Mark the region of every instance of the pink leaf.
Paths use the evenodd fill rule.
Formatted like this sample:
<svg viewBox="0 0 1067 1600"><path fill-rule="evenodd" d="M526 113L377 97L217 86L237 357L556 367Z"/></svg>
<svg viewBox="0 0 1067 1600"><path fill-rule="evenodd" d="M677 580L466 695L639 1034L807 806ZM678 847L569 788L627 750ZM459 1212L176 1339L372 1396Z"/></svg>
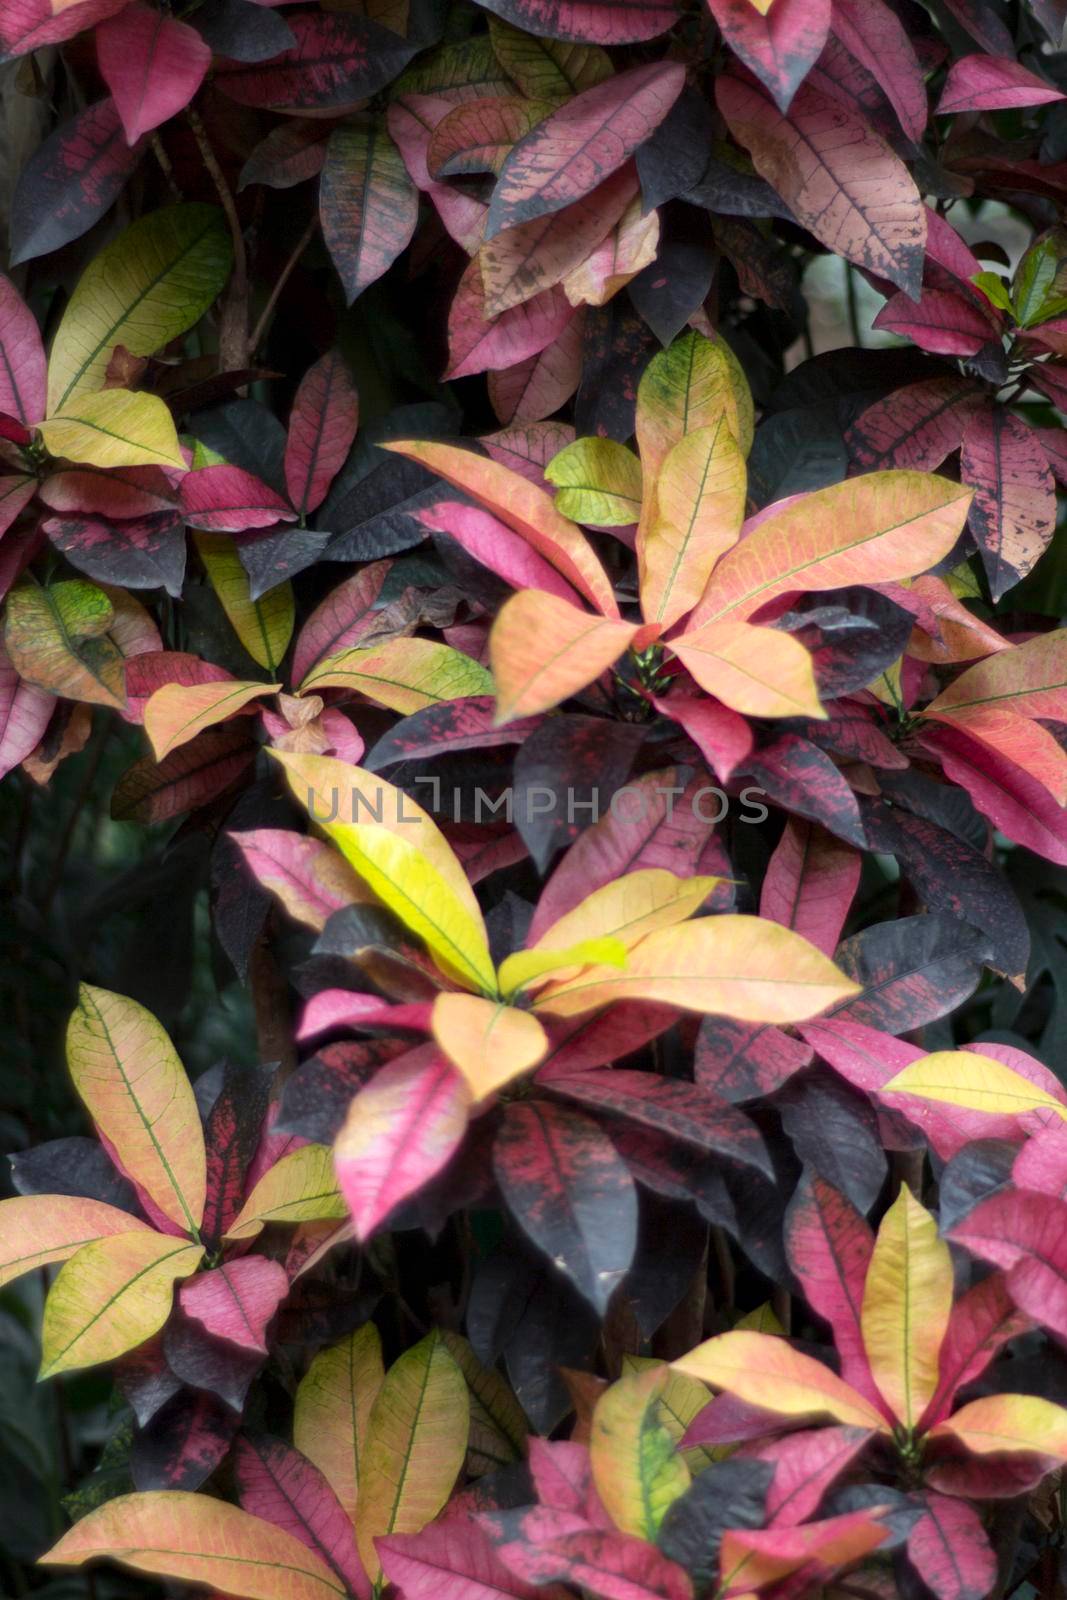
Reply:
<svg viewBox="0 0 1067 1600"><path fill-rule="evenodd" d="M173 509L178 501L163 471L155 466L101 470L77 467L52 473L40 484L40 498L50 508L61 513L97 514L119 519L146 516Z"/></svg>
<svg viewBox="0 0 1067 1600"><path fill-rule="evenodd" d="M976 490L968 516L989 580L994 601L1032 569L1051 541L1056 525L1056 492L1048 461L1036 432L1003 406L990 405L975 413L966 424L962 443L961 480Z"/></svg>
<svg viewBox="0 0 1067 1600"><path fill-rule="evenodd" d="M734 136L750 153L758 173L774 187L799 221L832 251L868 271L888 279L914 298L920 290L927 217L919 193L905 165L862 119L804 85L794 99L788 117L781 115L757 88L724 75L716 80L716 101Z"/></svg>
<svg viewBox="0 0 1067 1600"><path fill-rule="evenodd" d="M794 929L826 954L833 956L861 876L862 856L811 822L790 818L770 860L764 880L760 904L760 915Z"/></svg>
<svg viewBox="0 0 1067 1600"><path fill-rule="evenodd" d="M392 101L386 114L389 131L402 156L409 175L417 188L428 196L448 233L470 256L475 253L481 241L487 208L484 203L447 184L437 182L430 177L427 165L428 150L435 126L454 108L445 98L408 94Z"/></svg>
<svg viewBox="0 0 1067 1600"><path fill-rule="evenodd" d="M953 727L942 725L924 730L919 742L939 759L948 779L964 788L978 810L1013 841L1058 864L1067 866L1067 816L1043 784L988 746L978 744Z"/></svg>
<svg viewBox="0 0 1067 1600"><path fill-rule="evenodd" d="M114 16L102 23L96 30L97 63L118 109L129 145L182 110L194 97L211 63L211 49L194 28L135 0Z"/></svg>
<svg viewBox="0 0 1067 1600"><path fill-rule="evenodd" d="M481 436L480 443L493 460L510 468L544 491L549 489L544 470L553 457L575 439L575 431L572 425L554 420L541 420L505 428ZM581 320L577 313L574 321Z"/></svg>
<svg viewBox="0 0 1067 1600"><path fill-rule="evenodd" d="M0 778L4 777L32 753L45 733L58 700L51 693L21 679L0 644Z"/></svg>
<svg viewBox="0 0 1067 1600"><path fill-rule="evenodd" d="M927 1491L923 1497L923 1514L909 1532L906 1545L908 1558L924 1582L940 1600L982 1600L991 1593L997 1573L997 1562L977 1511L964 1501Z"/></svg>
<svg viewBox="0 0 1067 1600"><path fill-rule="evenodd" d="M937 211L925 206L927 221L927 263L934 262L955 277L973 296L978 292L972 282L973 277L982 270L981 263L955 229Z"/></svg>
<svg viewBox="0 0 1067 1600"><path fill-rule="evenodd" d="M881 0L833 0L833 33L849 53L870 73L893 106L903 131L915 143L921 142L925 132L928 113L926 90L922 68L903 25L895 11ZM773 4L769 16L773 16Z"/></svg>
<svg viewBox="0 0 1067 1600"><path fill-rule="evenodd" d="M429 1031L431 1005L421 1002L397 1005L373 995L337 989L319 991L305 1006L296 1034L297 1039L302 1042L319 1034L337 1028L371 1028L383 1026L421 1031Z"/></svg>
<svg viewBox="0 0 1067 1600"><path fill-rule="evenodd" d="M556 1074L577 1073L611 1063L666 1031L679 1015L673 1008L633 1001L614 1006L608 1011L593 1016L548 1021L546 1027L550 1042L549 1052L537 1070L538 1083L549 1083Z"/></svg>
<svg viewBox="0 0 1067 1600"><path fill-rule="evenodd" d="M615 1531L608 1533L582 1525L583 1519L571 1513L537 1508L523 1512L492 1514L477 1519L489 1532L500 1558L515 1574L534 1584L563 1580L574 1588L585 1589L602 1600L691 1600L692 1590L684 1570L643 1540Z"/></svg>
<svg viewBox="0 0 1067 1600"><path fill-rule="evenodd" d="M186 686L227 680L232 676L225 669L191 654L174 651L153 651L140 654L128 661L126 669L127 703L123 714L126 721L142 723L145 704L152 694L165 685L174 683Z"/></svg>
<svg viewBox="0 0 1067 1600"><path fill-rule="evenodd" d="M252 474L236 466L223 464L204 467L185 474L179 488L180 505L187 522L195 528L217 532L236 532L296 520L296 514L281 496Z"/></svg>
<svg viewBox="0 0 1067 1600"><path fill-rule="evenodd" d="M288 1292L288 1278L283 1266L258 1255L248 1255L197 1275L181 1287L180 1296L182 1309L211 1335L243 1349L267 1353L266 1328Z"/></svg>
<svg viewBox="0 0 1067 1600"><path fill-rule="evenodd" d="M290 417L284 462L286 488L292 504L301 515L315 511L323 500L334 477L344 463L356 434L359 408L358 395L347 366L340 353L335 350L327 353L308 370L298 388Z"/></svg>
<svg viewBox="0 0 1067 1600"><path fill-rule="evenodd" d="M939 1356L939 1386L919 1422L924 1432L949 1414L958 1391L978 1378L1004 1344L1029 1328L1030 1319L1017 1310L1002 1273L994 1272L966 1292L954 1305ZM1024 1145L1021 1154L1025 1154L1043 1135L1038 1134Z"/></svg>
<svg viewBox="0 0 1067 1600"><path fill-rule="evenodd" d="M610 46L648 40L667 30L679 19L677 7L664 0L623 0L542 0L493 0L490 9L517 27L540 37Z"/></svg>
<svg viewBox="0 0 1067 1600"><path fill-rule="evenodd" d="M384 1066L371 1083L357 1094L334 1146L335 1170L359 1240L366 1240L402 1201L414 1195L442 1170L463 1139L468 1124L470 1093L464 1082L433 1043L413 1050Z"/></svg>
<svg viewBox="0 0 1067 1600"><path fill-rule="evenodd" d="M466 503L446 500L417 512L417 520L432 531L446 533L456 540L469 555L517 589L533 588L552 594L575 605L581 605L580 599L569 583L522 538L486 510Z"/></svg>
<svg viewBox="0 0 1067 1600"><path fill-rule="evenodd" d="M43 419L46 407L46 359L36 320L10 280L0 273L0 411L30 426Z"/></svg>
<svg viewBox="0 0 1067 1600"><path fill-rule="evenodd" d="M874 320L873 327L912 339L920 348L936 354L964 357L976 354L985 344L999 337L998 330L975 302L951 291L926 288L917 304L903 292L893 296Z"/></svg>
<svg viewBox="0 0 1067 1600"><path fill-rule="evenodd" d="M390 1535L375 1541L385 1575L405 1600L522 1600L532 1600L545 1593L516 1577L498 1558L483 1531L467 1516L446 1519L426 1527L418 1534Z"/></svg>
<svg viewBox="0 0 1067 1600"><path fill-rule="evenodd" d="M1017 1307L1062 1338L1067 1337L1067 1201L1028 1191L1004 1189L982 1201L948 1232L948 1237L981 1258L1002 1268L1007 1274L1007 1288Z"/></svg>
<svg viewBox="0 0 1067 1600"><path fill-rule="evenodd" d="M853 461L866 470L893 468L933 471L960 446L967 417L982 403L982 392L971 378L955 375L928 379L901 388L866 409L844 435Z"/></svg>
<svg viewBox="0 0 1067 1600"><path fill-rule="evenodd" d="M654 698L653 703L656 709L679 724L693 742L721 783L726 783L752 752L753 738L751 727L746 719L729 708L707 697L695 699L674 695L663 698Z"/></svg>
<svg viewBox="0 0 1067 1600"><path fill-rule="evenodd" d="M229 834L240 849L249 869L260 884L278 896L294 916L300 911L300 919L321 931L332 913L353 902L358 885L351 874L351 889L347 889L348 872L337 870L338 855L329 845L286 829L258 829Z"/></svg>
<svg viewBox="0 0 1067 1600"><path fill-rule="evenodd" d="M559 286L548 288L497 316L487 315L480 262L476 258L471 261L460 279L449 311L448 326L449 365L445 377L452 379L514 364L538 353L560 336L576 313Z"/></svg>
<svg viewBox="0 0 1067 1600"><path fill-rule="evenodd" d="M747 0L707 0L726 42L742 62L769 90L780 110L787 111L794 95L826 43L831 21L831 0L777 0L764 11Z"/></svg>
<svg viewBox="0 0 1067 1600"><path fill-rule="evenodd" d="M295 1537L327 1562L344 1582L349 1593L359 1600L369 1600L370 1585L356 1548L353 1526L323 1474L295 1448L268 1436L252 1435L238 1438L234 1461L239 1501L245 1510Z"/></svg>
<svg viewBox="0 0 1067 1600"><path fill-rule="evenodd" d="M7 532L34 497L38 487L36 478L20 475L1 475L0 480L0 536Z"/></svg>
<svg viewBox="0 0 1067 1600"><path fill-rule="evenodd" d="M582 1444L565 1441L551 1441L531 1436L528 1449L529 1466L538 1502L544 1506L585 1516L593 1484L589 1450Z"/></svg>
<svg viewBox="0 0 1067 1600"><path fill-rule="evenodd" d="M1019 1151L1013 1164L1012 1181L1018 1188L1052 1195L1067 1200L1067 1126L1059 1122L1031 1135Z"/></svg>
<svg viewBox="0 0 1067 1600"><path fill-rule="evenodd" d="M661 62L626 70L573 97L539 124L515 146L504 165L493 194L486 229L486 238L534 218L557 211L589 192L624 164L664 119L685 84L685 69L680 63Z"/></svg>
<svg viewBox="0 0 1067 1600"><path fill-rule="evenodd" d="M628 162L594 189L559 210L504 229L484 243L479 254L487 314L496 315L531 298L537 292L561 283L608 235L639 190L634 164Z"/></svg>
<svg viewBox="0 0 1067 1600"><path fill-rule="evenodd" d="M978 110L996 110L1040 105L1064 99L1064 94L1010 58L995 55L973 54L956 61L950 69L936 111L938 115Z"/></svg>
<svg viewBox="0 0 1067 1600"><path fill-rule="evenodd" d="M5 0L0 9L0 63L18 57L42 47L63 42L74 37L117 12L126 4L126 0L83 0L54 15L51 0Z"/></svg>
<svg viewBox="0 0 1067 1600"><path fill-rule="evenodd" d="M576 392L581 376L582 346L585 317L579 314L568 323L558 338L540 352L511 367L490 371L488 378L489 397L496 414L501 423L536 421L551 416Z"/></svg>
<svg viewBox="0 0 1067 1600"><path fill-rule="evenodd" d="M869 1430L844 1425L794 1433L745 1453L774 1465L775 1474L767 1494L766 1513L769 1522L784 1526L795 1526L813 1516L828 1488L861 1452L872 1435Z"/></svg>

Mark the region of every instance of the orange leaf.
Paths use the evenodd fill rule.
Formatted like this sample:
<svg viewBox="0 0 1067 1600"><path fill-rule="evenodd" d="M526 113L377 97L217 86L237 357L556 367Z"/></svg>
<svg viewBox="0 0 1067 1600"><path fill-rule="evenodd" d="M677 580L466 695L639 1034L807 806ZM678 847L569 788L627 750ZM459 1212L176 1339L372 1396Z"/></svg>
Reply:
<svg viewBox="0 0 1067 1600"><path fill-rule="evenodd" d="M202 730L232 717L254 699L278 692L282 684L225 680L191 685L166 684L151 695L144 709L144 726L157 761L161 761L172 751L186 743Z"/></svg>
<svg viewBox="0 0 1067 1600"><path fill-rule="evenodd" d="M65 1195L29 1195L0 1200L0 1287L34 1268L67 1259L87 1244L106 1236L138 1231L153 1232L144 1223L129 1213L100 1201Z"/></svg>
<svg viewBox="0 0 1067 1600"><path fill-rule="evenodd" d="M794 1349L782 1338L768 1334L735 1330L708 1340L672 1364L675 1370L725 1391L750 1404L790 1416L829 1416L845 1424L889 1432L887 1421L866 1399L820 1362Z"/></svg>
<svg viewBox="0 0 1067 1600"><path fill-rule="evenodd" d="M642 527L637 543L642 613L668 629L697 603L720 556L737 542L744 517L747 477L744 458L724 414L711 425L694 429L671 448L662 465L655 487L656 512L648 527Z"/></svg>
<svg viewBox="0 0 1067 1600"><path fill-rule="evenodd" d="M432 1029L434 1038L470 1089L475 1103L484 1099L537 1064L547 1052L548 1040L541 1023L530 1013L489 999L448 991L435 997L432 1010Z"/></svg>
<svg viewBox="0 0 1067 1600"><path fill-rule="evenodd" d="M670 642L668 648L680 659L697 683L731 709L752 716L826 718L819 700L811 654L799 640L780 630L731 619L711 622Z"/></svg>
<svg viewBox="0 0 1067 1600"><path fill-rule="evenodd" d="M550 709L595 681L630 645L638 631L635 625L593 616L542 590L521 590L505 602L492 627L489 643L490 662L497 685L497 725Z"/></svg>
<svg viewBox="0 0 1067 1600"><path fill-rule="evenodd" d="M1036 718L1067 721L1067 629L1059 629L1036 637L1007 651L1002 651L979 662L960 675L926 710L925 716L948 720L961 711L996 706Z"/></svg>
<svg viewBox="0 0 1067 1600"><path fill-rule="evenodd" d="M930 1438L952 1437L958 1440L972 1453L979 1455L1004 1452L1031 1452L1067 1461L1067 1408L1036 1396L1007 1393L986 1396L963 1406L948 1419L931 1429Z"/></svg>

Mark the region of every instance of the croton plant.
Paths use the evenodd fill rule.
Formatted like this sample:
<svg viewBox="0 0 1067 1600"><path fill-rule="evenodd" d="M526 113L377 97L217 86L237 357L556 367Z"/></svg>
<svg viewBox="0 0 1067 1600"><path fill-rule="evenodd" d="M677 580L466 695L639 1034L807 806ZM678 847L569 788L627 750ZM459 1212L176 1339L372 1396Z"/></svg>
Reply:
<svg viewBox="0 0 1067 1600"><path fill-rule="evenodd" d="M0 0L0 90L12 133L8 276L0 278L0 809L17 995L3 1024L17 1084L2 1119L14 1153L0 1204L0 1315L54 1394L60 1448L43 1534L15 1533L3 1587L46 1600L204 1591L248 1600L1059 1600L1067 1593L1067 543L1056 539L1057 479L1067 482L1066 0ZM36 1531L21 1395L0 1405L0 1488Z"/></svg>

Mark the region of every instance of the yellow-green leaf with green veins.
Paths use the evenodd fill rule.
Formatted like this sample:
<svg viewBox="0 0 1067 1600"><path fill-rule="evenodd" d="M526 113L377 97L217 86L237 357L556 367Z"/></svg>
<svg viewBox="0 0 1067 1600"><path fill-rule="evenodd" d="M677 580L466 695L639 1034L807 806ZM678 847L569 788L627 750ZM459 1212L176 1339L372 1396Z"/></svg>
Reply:
<svg viewBox="0 0 1067 1600"><path fill-rule="evenodd" d="M272 672L276 672L284 656L292 634L295 617L295 606L291 584L287 580L253 601L248 576L241 562L233 539L227 535L198 532L193 537L213 588L226 615L245 650L258 665Z"/></svg>
<svg viewBox="0 0 1067 1600"><path fill-rule="evenodd" d="M498 971L498 982L501 993L508 998L538 980L567 969L591 965L626 966L627 946L619 938L603 937L590 939L562 948L523 950L505 958Z"/></svg>
<svg viewBox="0 0 1067 1600"><path fill-rule="evenodd" d="M362 1486L356 1516L357 1543L369 1576L376 1582L381 1569L373 1540L390 1533L417 1533L437 1516L447 1500L466 1456L469 1427L469 1401L466 1381L440 1334L434 1331L398 1358L385 1377L371 1412L366 1448L361 1465Z"/></svg>
<svg viewBox="0 0 1067 1600"><path fill-rule="evenodd" d="M646 485L652 487L671 448L693 431L713 424L723 416L745 457L754 439L754 407L748 383L732 350L720 336L712 340L690 329L652 359L639 382L635 430Z"/></svg>
<svg viewBox="0 0 1067 1600"><path fill-rule="evenodd" d="M467 1384L470 1407L469 1470L479 1475L525 1457L529 1423L519 1402L503 1376L494 1368L483 1367L467 1339L449 1330L441 1330L441 1336L449 1352L459 1367Z"/></svg>
<svg viewBox="0 0 1067 1600"><path fill-rule="evenodd" d="M226 1238L230 1240L253 1238L269 1223L292 1223L345 1217L346 1209L334 1176L332 1152L326 1145L310 1144L286 1155L265 1173L256 1185L227 1231Z"/></svg>
<svg viewBox="0 0 1067 1600"><path fill-rule="evenodd" d="M203 1247L183 1239L143 1229L97 1239L83 1247L63 1265L49 1292L43 1313L41 1378L111 1360L144 1343L162 1328L171 1312L174 1282L191 1274L203 1259Z"/></svg>
<svg viewBox="0 0 1067 1600"><path fill-rule="evenodd" d="M0 1202L0 1287L37 1267L68 1259L84 1246L100 1238L135 1231L153 1232L130 1213L105 1203L77 1196L45 1194L12 1197Z"/></svg>
<svg viewBox="0 0 1067 1600"><path fill-rule="evenodd" d="M612 75L614 69L608 53L599 46L535 36L513 27L491 13L488 18L490 38L495 56L506 73L527 97L564 100L603 81Z"/></svg>
<svg viewBox="0 0 1067 1600"><path fill-rule="evenodd" d="M797 1350L778 1336L746 1331L732 1331L709 1339L672 1364L674 1369L753 1404L786 1416L829 1416L843 1423L889 1432L888 1423L872 1404L818 1360Z"/></svg>
<svg viewBox="0 0 1067 1600"><path fill-rule="evenodd" d="M647 621L658 621L665 629L671 626L697 603L720 556L737 542L744 517L747 480L745 460L724 415L712 424L691 431L668 451L655 486L655 513L639 533L637 545L642 612Z"/></svg>
<svg viewBox="0 0 1067 1600"><path fill-rule="evenodd" d="M953 1270L948 1245L939 1238L936 1221L904 1185L884 1217L878 1231L865 1282L861 1314L861 1327L866 1356L877 1388L906 1430L913 1429L938 1387L940 1350L953 1305Z"/></svg>
<svg viewBox="0 0 1067 1600"><path fill-rule="evenodd" d="M1067 1408L1037 1396L999 1392L964 1404L948 1419L936 1425L931 1431L931 1438L955 1438L970 1452L978 1455L1023 1452L1054 1456L1067 1461Z"/></svg>
<svg viewBox="0 0 1067 1600"><path fill-rule="evenodd" d="M932 1053L913 1062L882 1086L880 1094L902 1093L937 1102L996 1115L1017 1115L1030 1110L1050 1111L1067 1121L1067 1106L999 1060L969 1051L947 1051Z"/></svg>
<svg viewBox="0 0 1067 1600"><path fill-rule="evenodd" d="M384 1377L380 1337L374 1323L365 1324L341 1342L324 1349L314 1357L295 1394L293 1422L293 1444L321 1471L354 1523L360 1479L360 1458L365 1448L371 1411Z"/></svg>
<svg viewBox="0 0 1067 1600"><path fill-rule="evenodd" d="M491 673L472 658L439 641L411 638L396 638L381 645L349 649L330 656L318 663L300 685L300 693L331 687L348 689L360 693L375 703L407 715L443 701L493 694L494 685Z"/></svg>
<svg viewBox="0 0 1067 1600"><path fill-rule="evenodd" d="M22 678L63 697L87 703L124 707L126 702L124 654L108 631L114 620L114 606L102 589L82 580L69 580L43 587L33 581L20 584L8 595L5 612L4 641L8 656Z"/></svg>
<svg viewBox="0 0 1067 1600"><path fill-rule="evenodd" d="M587 437L574 441L555 456L545 469L545 479L556 487L555 506L560 513L575 522L596 526L625 526L636 522L640 512L642 489L641 464L636 455L623 445L607 438Z"/></svg>
<svg viewBox="0 0 1067 1600"><path fill-rule="evenodd" d="M48 375L48 415L66 410L73 396L102 389L112 352L120 344L136 356L150 355L193 326L212 303L226 282L232 259L232 247L224 215L217 207L201 204L182 204L151 212L127 228L91 260L71 296L53 342Z"/></svg>
<svg viewBox="0 0 1067 1600"><path fill-rule="evenodd" d="M624 1532L653 1542L667 1510L689 1487L690 1473L660 1415L659 1403L670 1378L669 1367L659 1366L623 1377L603 1392L593 1412L590 1446L591 1467L597 1491L614 1523Z"/></svg>
<svg viewBox="0 0 1067 1600"><path fill-rule="evenodd" d="M171 413L161 398L150 394L114 388L94 393L81 393L67 401L62 412L39 424L40 433L49 454L104 469L153 465L185 467Z"/></svg>
<svg viewBox="0 0 1067 1600"><path fill-rule="evenodd" d="M194 1235L203 1215L206 1190L206 1158L201 1121L191 1085L167 1032L148 1010L130 998L87 985L80 985L78 1003L68 1026L66 1043L68 1067L74 1086L102 1135L107 1139L123 1169L169 1220Z"/></svg>
<svg viewBox="0 0 1067 1600"><path fill-rule="evenodd" d="M144 710L144 727L158 761L193 738L203 729L227 720L255 699L279 691L281 683L266 684L246 681L225 680L218 682L188 685L174 683L164 685L150 696Z"/></svg>
<svg viewBox="0 0 1067 1600"><path fill-rule="evenodd" d="M549 927L537 942L535 950L539 952L560 952L580 942L608 938L619 941L627 950L658 929L673 926L693 916L721 880L712 876L680 877L664 868L643 868L622 876L596 890Z"/></svg>

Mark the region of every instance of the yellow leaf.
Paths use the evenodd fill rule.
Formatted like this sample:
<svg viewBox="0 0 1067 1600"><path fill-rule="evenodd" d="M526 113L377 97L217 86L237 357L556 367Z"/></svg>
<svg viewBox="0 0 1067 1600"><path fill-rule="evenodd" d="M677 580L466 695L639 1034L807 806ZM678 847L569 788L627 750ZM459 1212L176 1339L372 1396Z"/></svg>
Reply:
<svg viewBox="0 0 1067 1600"><path fill-rule="evenodd" d="M751 1404L789 1416L829 1416L843 1423L888 1432L888 1425L879 1412L862 1396L820 1362L796 1350L783 1339L773 1335L736 1330L712 1338L672 1364L674 1370L732 1394Z"/></svg>
<svg viewBox="0 0 1067 1600"><path fill-rule="evenodd" d="M62 412L39 424L40 434L50 455L103 468L155 465L185 467L173 420L165 403L158 396L115 388L93 393L81 393L68 400Z"/></svg>
<svg viewBox="0 0 1067 1600"><path fill-rule="evenodd" d="M85 703L125 707L126 701L124 652L110 632L115 620L115 608L103 589L82 580L66 580L45 587L29 582L18 585L8 594L5 610L4 647L20 677L49 691Z"/></svg>
<svg viewBox="0 0 1067 1600"><path fill-rule="evenodd" d="M697 1415L712 1401L705 1385L668 1367L666 1384L659 1397L659 1417L678 1446ZM719 1450L697 1446L688 1448L682 1454L690 1470L698 1470L718 1457ZM655 1359L624 1353L622 1359L622 1373L645 1371L663 1365Z"/></svg>
<svg viewBox="0 0 1067 1600"><path fill-rule="evenodd" d="M244 648L256 664L272 672L277 671L288 647L295 619L295 604L291 585L287 580L253 601L249 577L242 566L233 538L224 534L214 534L197 531L193 537L210 582L229 621Z"/></svg>
<svg viewBox="0 0 1067 1600"><path fill-rule="evenodd" d="M549 709L593 683L630 647L639 631L636 625L594 616L543 590L523 590L508 598L498 614L490 633L489 654L497 695L496 725Z"/></svg>
<svg viewBox="0 0 1067 1600"><path fill-rule="evenodd" d="M535 1011L571 1017L623 999L644 999L692 1011L723 1015L745 1021L785 1023L806 1020L860 991L833 963L806 940L790 930L754 916L720 915L654 931L632 950L624 973L598 967L560 984L551 984L533 1001Z"/></svg>
<svg viewBox="0 0 1067 1600"><path fill-rule="evenodd" d="M636 522L640 511L642 488L641 464L634 453L614 440L596 437L579 438L555 455L545 469L545 478L557 488L555 507L562 515L575 522L600 527L629 525Z"/></svg>
<svg viewBox="0 0 1067 1600"><path fill-rule="evenodd" d="M360 1456L365 1448L371 1411L384 1377L380 1337L374 1323L366 1323L346 1339L317 1353L296 1390L293 1419L293 1443L323 1474L354 1523L360 1478Z"/></svg>
<svg viewBox="0 0 1067 1600"><path fill-rule="evenodd" d="M265 1173L256 1185L227 1231L226 1240L248 1239L254 1237L269 1223L289 1223L345 1217L346 1209L335 1178L331 1150L326 1146L310 1144L286 1155Z"/></svg>
<svg viewBox="0 0 1067 1600"><path fill-rule="evenodd" d="M531 1014L500 1002L471 995L450 992L440 994L433 1000L432 1029L434 1038L469 1087L475 1102L483 1100L507 1083L527 1072L547 1054L548 1040L541 1023Z"/></svg>
<svg viewBox="0 0 1067 1600"><path fill-rule="evenodd" d="M648 363L637 390L636 435L646 485L657 479L669 451L687 435L724 417L743 454L747 456L753 437L753 403L748 384L733 352L721 336L712 340L690 329Z"/></svg>
<svg viewBox="0 0 1067 1600"><path fill-rule="evenodd" d="M1037 1396L1007 1393L990 1395L968 1403L930 1430L929 1438L948 1437L957 1439L973 1454L1031 1452L1067 1461L1067 1409Z"/></svg>
<svg viewBox="0 0 1067 1600"><path fill-rule="evenodd" d="M748 1330L780 1336L784 1336L785 1331L770 1302L765 1302L738 1320L735 1326L735 1330Z"/></svg>
<svg viewBox="0 0 1067 1600"><path fill-rule="evenodd" d="M68 1068L75 1088L101 1133L108 1139L124 1169L168 1219L195 1236L203 1214L206 1191L206 1158L201 1122L192 1087L170 1039L156 1017L135 1001L100 988L80 985L78 1004L70 1019L66 1039Z"/></svg>
<svg viewBox="0 0 1067 1600"><path fill-rule="evenodd" d="M928 570L953 548L965 522L973 491L932 473L897 470L865 474L800 497L767 517L719 561L690 621L693 628L728 615L741 621L779 595L794 591L823 592L853 585L897 581Z"/></svg>
<svg viewBox="0 0 1067 1600"><path fill-rule="evenodd" d="M468 1444L469 1414L468 1390L462 1374L439 1333L433 1332L403 1354L389 1370L372 1408L361 1472L363 1484L356 1515L357 1543L369 1576L376 1583L381 1570L373 1539L392 1533L417 1533L435 1518L447 1500L464 1460Z"/></svg>
<svg viewBox="0 0 1067 1600"><path fill-rule="evenodd" d="M939 1238L936 1222L904 1184L879 1228L865 1282L861 1315L861 1329L868 1362L878 1390L906 1429L912 1430L938 1387L939 1353L952 1310L953 1270L948 1246Z"/></svg>
<svg viewBox="0 0 1067 1600"><path fill-rule="evenodd" d="M668 1509L689 1487L691 1473L676 1448L676 1441L660 1417L660 1401L671 1375L666 1366L659 1366L623 1377L604 1391L594 1407L590 1440L590 1462L597 1491L614 1524L624 1532L653 1542Z"/></svg>
<svg viewBox="0 0 1067 1600"><path fill-rule="evenodd" d="M202 1247L187 1240L142 1229L98 1239L82 1247L61 1269L47 1296L42 1323L42 1378L111 1360L144 1343L164 1325L171 1311L173 1283L192 1274L204 1256Z"/></svg>
<svg viewBox="0 0 1067 1600"><path fill-rule="evenodd" d="M48 415L66 410L74 397L86 391L102 390L112 353L119 343L138 357L152 354L197 322L223 287L230 268L232 249L224 216L217 207L189 203L151 212L123 231L91 260L69 300L53 342L48 375Z"/></svg>
<svg viewBox="0 0 1067 1600"><path fill-rule="evenodd" d="M549 927L535 945L537 951L562 951L580 943L606 937L620 941L628 950L655 931L683 922L694 914L721 880L712 876L682 878L665 869L647 868L626 874L597 889Z"/></svg>
<svg viewBox="0 0 1067 1600"><path fill-rule="evenodd" d="M87 1244L103 1237L142 1230L149 1233L154 1232L128 1212L99 1201L68 1195L37 1194L0 1200L0 1287L35 1268L67 1259Z"/></svg>
<svg viewBox="0 0 1067 1600"><path fill-rule="evenodd" d="M144 709L144 727L158 762L206 728L227 720L256 698L277 692L283 686L279 683L265 684L248 681L224 680L192 685L166 684L151 695Z"/></svg>
<svg viewBox="0 0 1067 1600"><path fill-rule="evenodd" d="M904 1093L920 1098L996 1115L1015 1115L1032 1110L1049 1110L1067 1121L1067 1106L998 1060L969 1051L933 1052L911 1063L882 1087L880 1094Z"/></svg>
<svg viewBox="0 0 1067 1600"><path fill-rule="evenodd" d="M509 998L522 989L551 974L557 974L566 969L593 965L626 966L627 947L619 939L605 938L594 938L557 950L543 950L539 948L517 952L505 959L498 969L498 983L501 994Z"/></svg>
<svg viewBox="0 0 1067 1600"><path fill-rule="evenodd" d="M669 647L701 687L734 710L750 716L825 719L827 714L820 703L812 658L805 646L790 634L772 627L759 627L741 620L712 621L671 641Z"/></svg>
<svg viewBox="0 0 1067 1600"><path fill-rule="evenodd" d="M397 638L380 645L345 650L324 659L317 664L300 685L300 694L329 687L344 688L360 693L373 702L406 715L442 701L493 694L492 675L476 661L445 644L418 638Z"/></svg>
<svg viewBox="0 0 1067 1600"><path fill-rule="evenodd" d="M173 1490L124 1495L111 1499L78 1521L40 1561L45 1566L76 1566L104 1557L139 1571L167 1577L254 1600L344 1600L345 1588L330 1567L302 1542L284 1530L211 1495Z"/></svg>
<svg viewBox="0 0 1067 1600"><path fill-rule="evenodd" d="M669 628L697 603L720 556L737 542L744 517L747 479L745 460L724 415L713 423L690 431L666 455L655 488L656 512L648 527L642 528L637 543L641 603L643 617Z"/></svg>

